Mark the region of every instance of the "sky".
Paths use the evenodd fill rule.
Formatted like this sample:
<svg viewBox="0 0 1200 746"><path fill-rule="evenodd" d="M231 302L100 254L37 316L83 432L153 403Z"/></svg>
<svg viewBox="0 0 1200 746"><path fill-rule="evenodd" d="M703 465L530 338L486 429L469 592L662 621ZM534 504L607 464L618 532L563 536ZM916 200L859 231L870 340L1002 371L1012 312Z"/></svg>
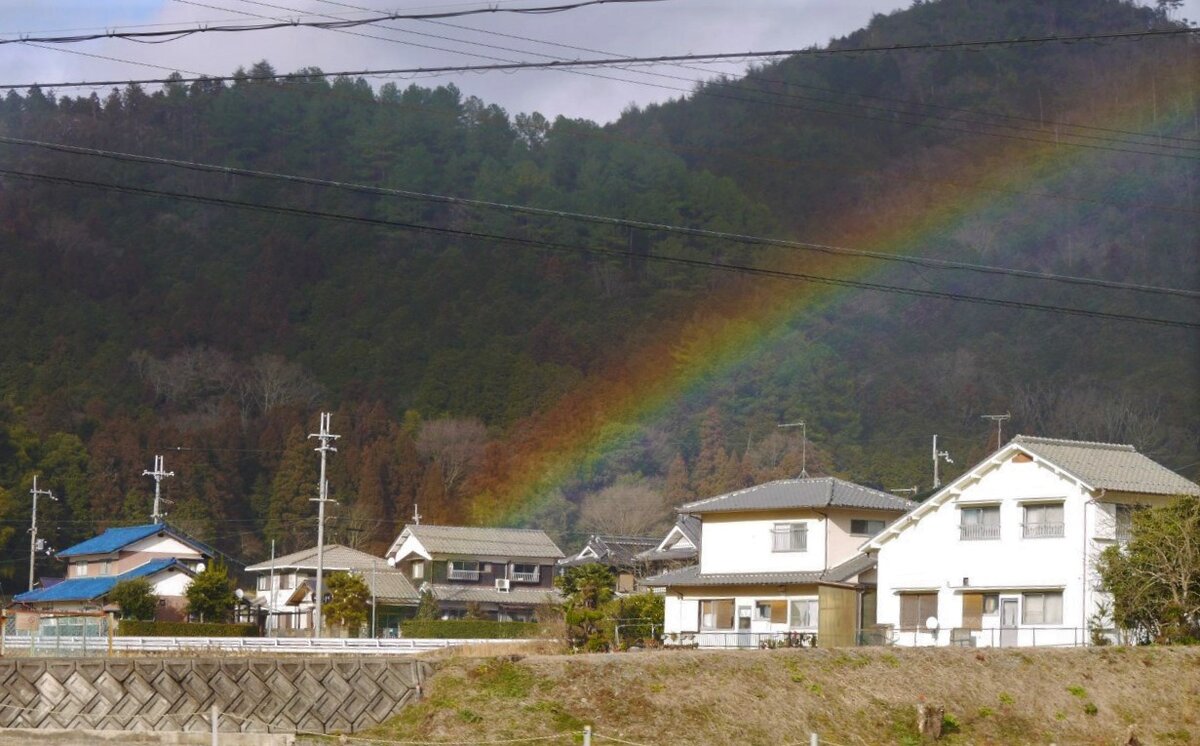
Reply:
<svg viewBox="0 0 1200 746"><path fill-rule="evenodd" d="M824 43L863 27L875 13L888 13L910 5L909 0L664 0L629 4L606 4L549 15L490 14L440 22L407 21L335 31L297 28L223 35L202 34L157 45L110 38L46 48L23 44L0 45L0 81L7 83L80 81L163 77L174 69L186 74L226 75L265 58L281 73L312 65L332 71L589 57L615 54L636 56L798 48ZM485 4L463 0L83 0L0 0L0 37L32 32L98 30L162 24L161 28L207 23L256 23L321 14L343 18L362 18L367 12L480 8ZM452 82L466 93L503 107L511 113L538 111L551 118L560 115L611 122L630 104L642 105L679 97L706 75L701 70L662 66L653 70L528 71L457 74L417 80L424 86ZM537 7L563 0L490 0L495 7ZM703 64L713 74L743 72L746 63ZM1186 0L1179 16L1200 19L1200 0Z"/></svg>

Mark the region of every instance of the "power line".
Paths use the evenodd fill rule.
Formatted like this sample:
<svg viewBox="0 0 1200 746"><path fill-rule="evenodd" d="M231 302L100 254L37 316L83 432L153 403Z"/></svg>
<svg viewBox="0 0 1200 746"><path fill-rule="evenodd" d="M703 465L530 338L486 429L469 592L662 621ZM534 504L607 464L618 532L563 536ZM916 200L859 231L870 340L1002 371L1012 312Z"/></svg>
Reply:
<svg viewBox="0 0 1200 746"><path fill-rule="evenodd" d="M1131 32L1095 35L1046 37L1030 39L1018 39L851 48L812 48L741 52L568 60L553 60L545 62L517 62L488 65L383 69L304 74L300 73L234 76L207 76L202 78L123 80L82 82L28 83L1 85L0 89L39 87L50 88L87 87L100 85L155 84L174 82L192 82L302 80L313 77L359 76L366 77L464 72L508 71L526 69L562 69L576 67L600 67L630 65L648 65L701 60L732 60L802 56L820 56L882 52L931 50L967 47L1010 46L1042 43L1139 39L1200 33L1200 29L1187 28L1162 31ZM36 38L0 39L0 44L45 40ZM593 2L651 2L660 0L593 0Z"/></svg>
<svg viewBox="0 0 1200 746"><path fill-rule="evenodd" d="M375 227L392 228L487 242L497 241L545 251L576 254L581 253L663 263L746 275L884 292L922 298L950 300L1022 310L1033 310L1114 321L1122 321L1185 329L1200 329L1200 323L1174 319L1109 312L994 298L944 291L927 290L781 270L621 249L571 245L536 239L386 219L251 202L226 198L175 192L0 168L0 174L31 180L145 196L160 197L276 214L321 219Z"/></svg>
<svg viewBox="0 0 1200 746"><path fill-rule="evenodd" d="M104 32L58 36L33 36L22 34L12 39L0 39L0 45L31 41L35 42L61 44L113 38L146 43L165 43L201 33L233 33L292 28L349 28L392 20L412 20L448 18L490 14L538 15L559 13L596 5L658 2L662 0L579 0L574 2L550 6L533 6L513 8L503 8L493 3L487 7L453 11L446 10L426 13L391 13L360 19L343 19L332 21L302 21L298 19L255 25L203 25L190 28L161 29L150 31L124 31L108 30Z"/></svg>
<svg viewBox="0 0 1200 746"><path fill-rule="evenodd" d="M326 187L376 196L393 196L422 201L452 204L650 231L687 235L699 238L713 239L902 263L938 269L951 269L1145 293L1193 298L1200 298L1200 291L1083 277L926 257L900 255L826 244L782 239L584 213L573 212L400 189L203 163L17 138L0 135L0 143L34 147L58 152L152 165L162 165L196 171Z"/></svg>

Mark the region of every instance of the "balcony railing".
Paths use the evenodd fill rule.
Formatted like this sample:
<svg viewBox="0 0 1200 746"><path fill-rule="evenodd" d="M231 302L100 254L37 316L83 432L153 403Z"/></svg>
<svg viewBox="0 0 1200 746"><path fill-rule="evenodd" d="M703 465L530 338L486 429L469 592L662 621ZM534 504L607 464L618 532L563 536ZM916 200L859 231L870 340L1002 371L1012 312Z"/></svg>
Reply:
<svg viewBox="0 0 1200 746"><path fill-rule="evenodd" d="M480 578L480 571L477 569L470 569L450 567L447 574L448 579L455 580L478 581Z"/></svg>
<svg viewBox="0 0 1200 746"><path fill-rule="evenodd" d="M512 574L512 580L518 582L538 582L540 579L540 573L538 568L532 571L520 571L514 570Z"/></svg>
<svg viewBox="0 0 1200 746"><path fill-rule="evenodd" d="M1000 525L994 525L972 524L972 525L960 525L960 540L998 540L1000 537Z"/></svg>
<svg viewBox="0 0 1200 746"><path fill-rule="evenodd" d="M1023 524L1023 534L1024 538L1057 538L1065 536L1065 524L1061 522L1053 523L1044 522L1040 523L1027 523Z"/></svg>

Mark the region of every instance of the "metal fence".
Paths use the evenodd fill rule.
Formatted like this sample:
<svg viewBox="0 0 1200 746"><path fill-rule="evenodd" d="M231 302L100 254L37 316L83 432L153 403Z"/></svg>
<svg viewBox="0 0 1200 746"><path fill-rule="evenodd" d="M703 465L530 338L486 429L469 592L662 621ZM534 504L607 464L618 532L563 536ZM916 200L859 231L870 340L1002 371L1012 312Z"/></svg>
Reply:
<svg viewBox="0 0 1200 746"><path fill-rule="evenodd" d="M89 636L61 636L50 639L19 635L5 638L2 655L96 655L187 652L213 652L238 654L408 655L457 646L538 642L534 640L460 639L300 638L188 637L113 637L102 641Z"/></svg>
<svg viewBox="0 0 1200 746"><path fill-rule="evenodd" d="M112 630L110 616L100 613L23 612L5 614L0 632L0 656L21 653L31 655L55 655L61 653L69 653L73 655L103 655L107 653Z"/></svg>
<svg viewBox="0 0 1200 746"><path fill-rule="evenodd" d="M1089 628L1052 626L1025 626L981 629L947 628L940 629L916 628L879 628L860 631L858 638L858 645L892 645L908 647L945 646L958 647L1078 647L1093 644L1093 633L1110 641L1117 639L1113 630L1094 630Z"/></svg>
<svg viewBox="0 0 1200 746"><path fill-rule="evenodd" d="M731 632L704 631L692 633L671 633L665 636L664 645L668 647L695 647L709 649L753 649L799 647L817 647L817 636L815 632L798 631L757 633L736 631Z"/></svg>

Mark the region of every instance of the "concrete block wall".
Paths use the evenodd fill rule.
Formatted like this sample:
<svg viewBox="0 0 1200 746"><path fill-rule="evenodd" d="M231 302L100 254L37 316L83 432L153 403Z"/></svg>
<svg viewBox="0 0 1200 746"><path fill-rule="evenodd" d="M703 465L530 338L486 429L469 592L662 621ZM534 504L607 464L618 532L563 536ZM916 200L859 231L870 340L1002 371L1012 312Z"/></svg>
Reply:
<svg viewBox="0 0 1200 746"><path fill-rule="evenodd" d="M419 697L422 684L432 670L429 663L410 659L285 657L277 658L196 657L186 658L123 658L101 659L28 658L0 661L0 728L83 729L130 731L209 731L209 710L214 703L219 710L221 730L245 732L314 733L355 732L377 724L399 713L407 703Z"/></svg>

